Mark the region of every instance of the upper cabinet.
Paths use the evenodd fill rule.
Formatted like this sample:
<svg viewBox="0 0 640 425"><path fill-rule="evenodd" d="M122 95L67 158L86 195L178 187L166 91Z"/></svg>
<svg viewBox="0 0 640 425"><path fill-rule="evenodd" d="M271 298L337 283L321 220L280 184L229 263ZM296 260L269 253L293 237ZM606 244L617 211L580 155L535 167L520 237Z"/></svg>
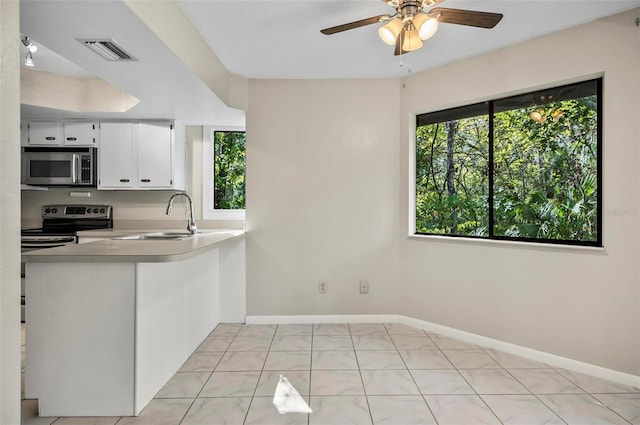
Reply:
<svg viewBox="0 0 640 425"><path fill-rule="evenodd" d="M63 145L81 146L96 146L96 124L92 122L65 122L63 125L64 140Z"/></svg>
<svg viewBox="0 0 640 425"><path fill-rule="evenodd" d="M100 136L98 189L120 189L124 190L149 189L179 189L175 183L173 125L169 122L150 123L100 123Z"/></svg>
<svg viewBox="0 0 640 425"><path fill-rule="evenodd" d="M173 188L173 159L172 126L157 124L140 123L138 126L138 181L140 187L153 188Z"/></svg>
<svg viewBox="0 0 640 425"><path fill-rule="evenodd" d="M134 167L136 150L134 150L133 123L101 123L99 126L100 137L102 141L98 155L99 164L98 169L98 188L131 189L135 187Z"/></svg>
<svg viewBox="0 0 640 425"><path fill-rule="evenodd" d="M29 146L82 146L97 147L96 123L92 122L65 122L43 121L31 121L23 124L23 132L27 136L23 138L23 144ZM24 131L26 126L26 132Z"/></svg>
<svg viewBox="0 0 640 425"><path fill-rule="evenodd" d="M62 123L56 122L29 122L27 125L27 141L28 145L61 145L63 140L62 127Z"/></svg>

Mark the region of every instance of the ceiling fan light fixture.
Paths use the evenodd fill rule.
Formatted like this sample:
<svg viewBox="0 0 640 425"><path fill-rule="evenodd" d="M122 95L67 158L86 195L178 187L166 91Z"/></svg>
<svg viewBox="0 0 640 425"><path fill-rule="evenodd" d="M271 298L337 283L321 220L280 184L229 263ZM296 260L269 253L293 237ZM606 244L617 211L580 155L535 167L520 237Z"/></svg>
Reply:
<svg viewBox="0 0 640 425"><path fill-rule="evenodd" d="M378 33L383 42L390 45L394 45L396 43L396 39L402 30L403 26L402 20L398 18L395 18L388 23L382 26L378 29Z"/></svg>
<svg viewBox="0 0 640 425"><path fill-rule="evenodd" d="M422 40L426 40L430 38L434 35L438 28L439 22L436 17L431 17L424 13L418 13L413 19L414 26L418 29L419 38Z"/></svg>
<svg viewBox="0 0 640 425"><path fill-rule="evenodd" d="M410 29L405 29L402 34L403 38L402 46L402 50L408 52L420 49L423 45L423 43L419 36L418 30L414 27Z"/></svg>

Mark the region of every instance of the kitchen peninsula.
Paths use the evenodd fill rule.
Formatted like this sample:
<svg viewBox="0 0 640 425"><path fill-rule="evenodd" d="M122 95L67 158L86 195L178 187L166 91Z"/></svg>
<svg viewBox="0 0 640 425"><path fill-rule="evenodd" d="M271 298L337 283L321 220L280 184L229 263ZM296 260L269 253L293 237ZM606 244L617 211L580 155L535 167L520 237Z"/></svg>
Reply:
<svg viewBox="0 0 640 425"><path fill-rule="evenodd" d="M39 415L44 416L128 416L137 415L215 327L220 322L245 322L245 243L243 230L208 230L184 238L166 239L123 238L114 229L99 232L81 232L80 237L109 238L93 242L25 253L27 306L26 319L25 397L39 400Z"/></svg>

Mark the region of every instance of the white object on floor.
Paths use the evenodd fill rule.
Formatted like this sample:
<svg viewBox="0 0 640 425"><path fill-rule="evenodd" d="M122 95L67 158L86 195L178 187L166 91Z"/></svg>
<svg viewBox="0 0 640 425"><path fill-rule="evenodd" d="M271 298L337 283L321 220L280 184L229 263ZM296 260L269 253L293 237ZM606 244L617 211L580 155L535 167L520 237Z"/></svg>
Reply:
<svg viewBox="0 0 640 425"><path fill-rule="evenodd" d="M312 413L312 409L308 405L295 388L288 380L286 377L281 375L274 394L273 403L280 414L293 413Z"/></svg>

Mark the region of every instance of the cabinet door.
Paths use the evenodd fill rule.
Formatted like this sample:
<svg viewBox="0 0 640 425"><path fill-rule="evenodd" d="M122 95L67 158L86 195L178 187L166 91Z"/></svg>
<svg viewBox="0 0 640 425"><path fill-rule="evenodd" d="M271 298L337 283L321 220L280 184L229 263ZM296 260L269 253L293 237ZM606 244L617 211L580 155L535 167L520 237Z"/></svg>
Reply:
<svg viewBox="0 0 640 425"><path fill-rule="evenodd" d="M64 144L70 146L95 146L96 139L95 138L95 125L91 122L86 122L72 123L66 122L64 125Z"/></svg>
<svg viewBox="0 0 640 425"><path fill-rule="evenodd" d="M133 132L134 124L130 123L101 123L99 127L100 139L100 148L98 153L99 163L98 173L99 175L98 188L131 188L136 185L134 172L135 156L133 137Z"/></svg>
<svg viewBox="0 0 640 425"><path fill-rule="evenodd" d="M138 186L141 188L172 188L173 181L172 170L172 129L170 123L160 123L156 124L140 123L138 127Z"/></svg>
<svg viewBox="0 0 640 425"><path fill-rule="evenodd" d="M28 122L28 145L62 145L62 131L60 123L56 122L36 122Z"/></svg>

